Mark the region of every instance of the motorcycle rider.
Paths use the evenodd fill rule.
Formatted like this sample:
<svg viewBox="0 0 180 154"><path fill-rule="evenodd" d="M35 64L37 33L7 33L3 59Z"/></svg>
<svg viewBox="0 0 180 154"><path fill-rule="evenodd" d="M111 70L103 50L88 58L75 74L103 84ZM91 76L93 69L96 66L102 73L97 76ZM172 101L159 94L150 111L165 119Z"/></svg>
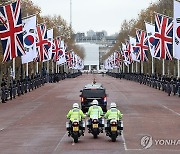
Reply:
<svg viewBox="0 0 180 154"><path fill-rule="evenodd" d="M108 110L104 116L105 119L107 119L107 128L111 127L110 126L110 120L113 119L117 120L118 125L118 129L120 129L121 125L121 121L119 120L121 120L123 115L120 111L121 110L118 110L115 102L112 102L110 105L110 109Z"/></svg>
<svg viewBox="0 0 180 154"><path fill-rule="evenodd" d="M82 119L86 118L85 117L85 116L82 111L83 110L79 109L79 107L78 103L74 103L73 105L73 109L70 110L67 115L67 119L70 119L69 125L71 126L68 128L72 128L72 123L74 120L78 120L79 122L80 129L82 130L82 134L84 135L83 123ZM71 132L69 129L69 137Z"/></svg>
<svg viewBox="0 0 180 154"><path fill-rule="evenodd" d="M102 109L99 105L98 107L98 101L97 100L93 100L92 103L92 105L88 110L87 116L91 117L90 118L88 122L87 128L88 126L90 132L91 122L92 124L92 119L93 117L97 117L99 119L99 123L101 128L101 132L103 132L103 127L104 125L102 123L103 110Z"/></svg>

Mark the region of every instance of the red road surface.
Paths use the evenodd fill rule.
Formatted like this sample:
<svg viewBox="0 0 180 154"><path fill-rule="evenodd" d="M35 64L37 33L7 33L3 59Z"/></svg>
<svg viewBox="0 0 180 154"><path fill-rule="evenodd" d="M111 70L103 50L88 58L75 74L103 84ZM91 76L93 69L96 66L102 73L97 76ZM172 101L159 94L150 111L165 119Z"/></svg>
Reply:
<svg viewBox="0 0 180 154"><path fill-rule="evenodd" d="M167 96L167 94L161 91L130 81L117 79L107 76L103 77L100 75L83 75L73 79L67 79L58 83L49 83L42 87L8 102L4 104L0 104L0 154L60 154L58 153L66 154L70 153L87 154L97 153L110 154L108 153L117 154L121 153L130 154L176 154L180 153L180 131L180 98L176 96ZM108 98L108 102L115 101L123 114L124 130L123 135L118 137L117 142L113 143L104 133L100 135L98 139L94 139L91 134L87 134L87 129L84 137L81 135L79 143L74 144L72 138L67 136L65 125L67 112L71 109L74 102L79 102L80 89L86 84L91 83L94 77L96 78L97 82L101 82L106 89L109 96ZM152 137L152 146L148 149L144 149L141 145L141 138L147 135ZM177 145L171 145L164 142L173 140Z"/></svg>

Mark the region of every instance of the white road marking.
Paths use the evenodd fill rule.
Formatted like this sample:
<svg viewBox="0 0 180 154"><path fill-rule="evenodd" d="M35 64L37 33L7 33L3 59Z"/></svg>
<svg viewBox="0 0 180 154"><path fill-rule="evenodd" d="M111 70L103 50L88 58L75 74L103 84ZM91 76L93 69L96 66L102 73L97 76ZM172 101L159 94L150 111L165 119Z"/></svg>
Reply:
<svg viewBox="0 0 180 154"><path fill-rule="evenodd" d="M54 153L56 151L63 140L67 133L68 132L66 132L59 142L55 149L54 148Z"/></svg>
<svg viewBox="0 0 180 154"><path fill-rule="evenodd" d="M125 150L128 150L126 144L123 132L122 134L122 138L124 143L123 142Z"/></svg>
<svg viewBox="0 0 180 154"><path fill-rule="evenodd" d="M174 113L179 116L180 116L180 114L177 112L176 112L173 110L161 104L163 107Z"/></svg>

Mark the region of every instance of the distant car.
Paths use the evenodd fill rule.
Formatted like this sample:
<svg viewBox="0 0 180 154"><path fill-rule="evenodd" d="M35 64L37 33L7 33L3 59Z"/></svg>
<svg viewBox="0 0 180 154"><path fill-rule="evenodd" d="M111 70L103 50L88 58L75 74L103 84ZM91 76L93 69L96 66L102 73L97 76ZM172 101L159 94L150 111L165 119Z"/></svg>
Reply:
<svg viewBox="0 0 180 154"><path fill-rule="evenodd" d="M80 96L81 98L81 108L84 113L88 111L89 107L93 104L91 104L94 99L96 99L97 100L99 104L98 105L102 107L104 113L105 112L107 111L107 96L105 88L103 88L102 84L98 83L93 84L92 82L92 84L88 84L82 89L84 90L80 90L81 94Z"/></svg>

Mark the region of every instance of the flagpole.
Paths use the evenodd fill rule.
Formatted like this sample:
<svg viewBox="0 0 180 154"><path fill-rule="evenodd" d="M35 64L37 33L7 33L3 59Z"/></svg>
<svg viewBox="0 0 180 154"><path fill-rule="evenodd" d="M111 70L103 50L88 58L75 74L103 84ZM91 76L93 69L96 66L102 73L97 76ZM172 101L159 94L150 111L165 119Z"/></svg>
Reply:
<svg viewBox="0 0 180 154"><path fill-rule="evenodd" d="M141 61L141 73L145 73L143 71L143 61Z"/></svg>
<svg viewBox="0 0 180 154"><path fill-rule="evenodd" d="M54 72L54 63L52 59L52 75Z"/></svg>
<svg viewBox="0 0 180 154"><path fill-rule="evenodd" d="M154 74L154 57L152 57L152 74Z"/></svg>
<svg viewBox="0 0 180 154"><path fill-rule="evenodd" d="M162 75L165 75L165 60L163 58L163 66L161 67L163 67L162 71Z"/></svg>
<svg viewBox="0 0 180 154"><path fill-rule="evenodd" d="M13 58L13 69L12 67L13 71L13 79L15 79L15 58Z"/></svg>
<svg viewBox="0 0 180 154"><path fill-rule="evenodd" d="M130 73L134 73L134 66L132 62L132 72Z"/></svg>
<svg viewBox="0 0 180 154"><path fill-rule="evenodd" d="M36 71L37 75L39 71L38 68L38 62L36 62Z"/></svg>
<svg viewBox="0 0 180 154"><path fill-rule="evenodd" d="M180 78L180 60L178 60L178 78Z"/></svg>
<svg viewBox="0 0 180 154"><path fill-rule="evenodd" d="M49 75L49 59L47 62L47 72Z"/></svg>
<svg viewBox="0 0 180 154"><path fill-rule="evenodd" d="M55 73L57 73L57 61L56 64L56 69Z"/></svg>
<svg viewBox="0 0 180 154"><path fill-rule="evenodd" d="M28 61L26 64L26 76L30 75L29 74L28 69Z"/></svg>

